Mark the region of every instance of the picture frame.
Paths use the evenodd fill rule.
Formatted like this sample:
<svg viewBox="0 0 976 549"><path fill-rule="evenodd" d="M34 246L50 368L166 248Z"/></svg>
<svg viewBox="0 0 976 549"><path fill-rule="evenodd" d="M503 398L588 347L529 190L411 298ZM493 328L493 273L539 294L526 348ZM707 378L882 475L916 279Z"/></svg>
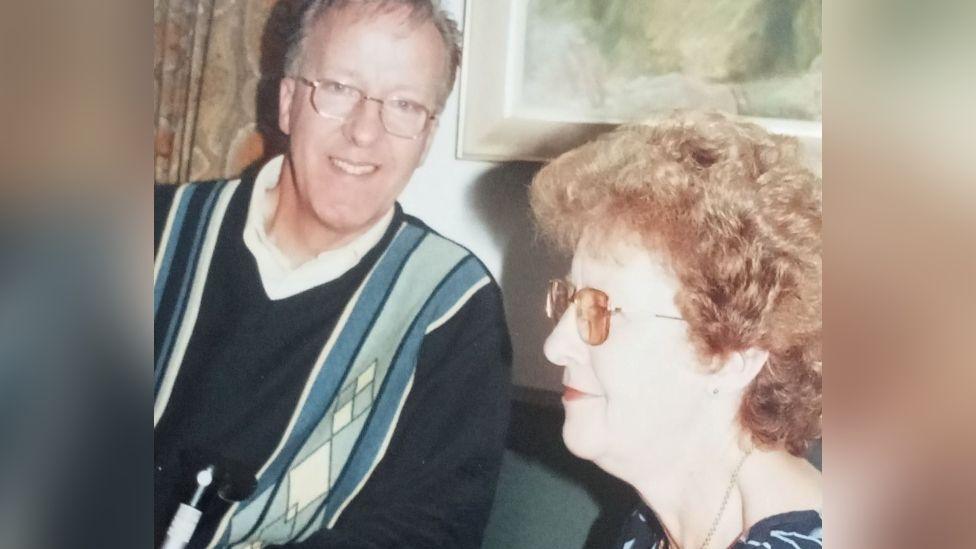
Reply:
<svg viewBox="0 0 976 549"><path fill-rule="evenodd" d="M463 55L459 89L460 97L456 156L460 159L496 161L547 161L615 127L626 119L604 120L573 116L573 121L546 111L528 112L516 104L524 80L528 0L466 0L464 11ZM800 142L809 165L819 173L821 164L822 125L820 121L742 116L738 118L760 124L771 132L795 136ZM646 118L648 113L634 113L634 122Z"/></svg>

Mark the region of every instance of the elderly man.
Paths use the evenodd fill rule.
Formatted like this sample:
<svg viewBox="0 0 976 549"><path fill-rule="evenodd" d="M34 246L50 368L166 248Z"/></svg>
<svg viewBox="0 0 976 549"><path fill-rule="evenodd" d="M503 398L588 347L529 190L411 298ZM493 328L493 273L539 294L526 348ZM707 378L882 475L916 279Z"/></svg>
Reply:
<svg viewBox="0 0 976 549"><path fill-rule="evenodd" d="M156 189L155 352L156 541L158 546L179 503L189 501L196 488L195 473L208 465L218 465L218 480L199 500L203 515L189 546L388 547L479 547L502 454L508 409L507 377L511 351L498 287L478 258L403 212L395 201L426 154L459 62L457 25L428 0L319 0L310 3L286 58L286 75L280 83L279 126L289 137L288 152L265 165L254 178ZM252 491L224 478L230 474L257 480Z"/></svg>

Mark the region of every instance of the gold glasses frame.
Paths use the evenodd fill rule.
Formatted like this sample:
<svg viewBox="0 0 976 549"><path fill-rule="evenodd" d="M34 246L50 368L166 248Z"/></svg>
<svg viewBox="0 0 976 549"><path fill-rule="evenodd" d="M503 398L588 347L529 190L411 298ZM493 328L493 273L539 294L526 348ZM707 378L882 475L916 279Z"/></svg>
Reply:
<svg viewBox="0 0 976 549"><path fill-rule="evenodd" d="M591 346L599 346L607 340L610 330L610 320L613 315L625 311L619 307L610 307L610 299L607 293L601 290L589 287L577 289L573 284L563 279L551 279L548 283L545 311L547 317L557 324L571 304L576 306L576 321L578 334L582 340ZM683 318L655 313L648 313L655 317L683 321Z"/></svg>

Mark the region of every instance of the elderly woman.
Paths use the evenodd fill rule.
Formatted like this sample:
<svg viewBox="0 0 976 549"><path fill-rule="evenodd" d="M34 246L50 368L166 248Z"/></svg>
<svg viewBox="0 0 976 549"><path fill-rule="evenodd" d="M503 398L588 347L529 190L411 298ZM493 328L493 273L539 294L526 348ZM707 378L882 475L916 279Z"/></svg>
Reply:
<svg viewBox="0 0 976 549"><path fill-rule="evenodd" d="M574 254L569 278L550 282L546 314L557 323L544 348L547 359L563 368L565 420L562 437L570 451L633 485L643 501L624 527L620 548L791 548L822 547L821 473L803 458L809 443L820 435L821 412L821 181L802 166L794 139L769 135L757 125L733 122L718 114L677 113L651 126L626 126L565 154L542 169L532 183L531 204L543 236Z"/></svg>

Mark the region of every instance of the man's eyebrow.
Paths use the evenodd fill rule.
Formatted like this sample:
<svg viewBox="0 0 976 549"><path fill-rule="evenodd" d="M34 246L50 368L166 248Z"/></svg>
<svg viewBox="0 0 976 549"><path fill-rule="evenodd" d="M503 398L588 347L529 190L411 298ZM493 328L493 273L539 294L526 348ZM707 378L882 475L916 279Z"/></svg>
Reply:
<svg viewBox="0 0 976 549"><path fill-rule="evenodd" d="M397 84L391 89L391 93L407 93L418 96L425 95L429 92L436 95L437 91L432 89L428 90L426 85L422 84Z"/></svg>
<svg viewBox="0 0 976 549"><path fill-rule="evenodd" d="M328 67L312 76L312 78L327 78L340 81L345 84L356 86L361 86L361 73L355 69L347 68L338 68ZM423 101L428 91L425 86L420 86L409 84L402 84L392 88L388 95L392 95L403 94L405 99L411 99L419 101Z"/></svg>
<svg viewBox="0 0 976 549"><path fill-rule="evenodd" d="M359 75L358 71L342 68L326 68L320 71L315 77L342 78L353 80L357 79Z"/></svg>

